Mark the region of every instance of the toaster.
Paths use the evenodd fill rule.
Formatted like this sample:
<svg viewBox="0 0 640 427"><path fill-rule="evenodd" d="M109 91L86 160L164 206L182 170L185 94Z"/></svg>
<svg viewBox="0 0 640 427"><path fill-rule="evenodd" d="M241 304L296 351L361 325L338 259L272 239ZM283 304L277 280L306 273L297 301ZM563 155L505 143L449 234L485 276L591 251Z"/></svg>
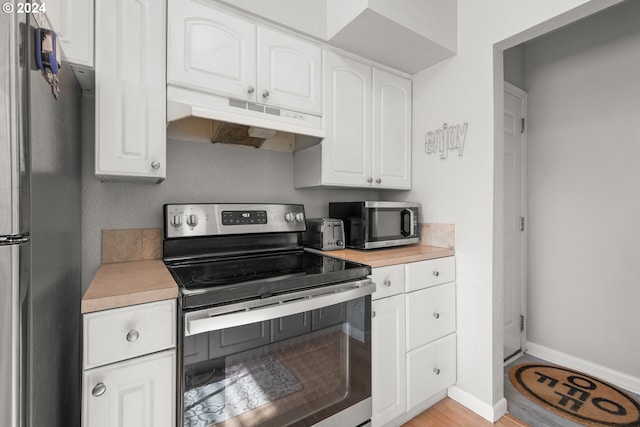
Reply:
<svg viewBox="0 0 640 427"><path fill-rule="evenodd" d="M326 251L331 250L345 249L343 221L341 219L327 218L308 218L306 221L306 230L303 235L303 242L305 246Z"/></svg>

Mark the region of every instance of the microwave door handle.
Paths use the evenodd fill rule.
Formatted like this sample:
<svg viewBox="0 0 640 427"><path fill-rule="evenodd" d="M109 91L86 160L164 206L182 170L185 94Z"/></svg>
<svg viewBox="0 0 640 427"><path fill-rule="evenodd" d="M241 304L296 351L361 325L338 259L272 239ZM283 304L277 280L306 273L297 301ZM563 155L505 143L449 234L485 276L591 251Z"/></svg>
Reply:
<svg viewBox="0 0 640 427"><path fill-rule="evenodd" d="M403 237L407 237L412 234L412 213L411 211L407 209L403 209L400 213L400 225L401 233L400 233ZM405 225L405 220L408 214L410 223L409 227L409 231L406 230Z"/></svg>

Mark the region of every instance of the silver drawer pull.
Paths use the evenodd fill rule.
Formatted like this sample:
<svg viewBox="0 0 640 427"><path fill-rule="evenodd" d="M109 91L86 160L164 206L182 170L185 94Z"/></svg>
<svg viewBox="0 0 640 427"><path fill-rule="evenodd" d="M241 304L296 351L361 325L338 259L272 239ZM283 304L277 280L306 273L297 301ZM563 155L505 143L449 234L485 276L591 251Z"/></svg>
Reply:
<svg viewBox="0 0 640 427"><path fill-rule="evenodd" d="M106 387L103 383L99 382L101 383L96 384L92 390L92 394L94 397L98 397L102 395L106 392Z"/></svg>
<svg viewBox="0 0 640 427"><path fill-rule="evenodd" d="M156 161L154 161L151 163L151 167L155 170L158 170L160 167L160 162Z"/></svg>
<svg viewBox="0 0 640 427"><path fill-rule="evenodd" d="M387 279L383 281L383 285L387 287L390 287L391 285L391 281Z"/></svg>
<svg viewBox="0 0 640 427"><path fill-rule="evenodd" d="M439 313L435 312L434 311L433 316L435 319L439 319L440 315Z"/></svg>
<svg viewBox="0 0 640 427"><path fill-rule="evenodd" d="M265 98L269 97L270 93L268 90L264 90L262 94L263 97Z"/></svg>
<svg viewBox="0 0 640 427"><path fill-rule="evenodd" d="M379 177L377 180L376 178L376 183L379 184L381 183L381 179Z"/></svg>
<svg viewBox="0 0 640 427"><path fill-rule="evenodd" d="M248 93L250 94L254 93L255 89L253 86L249 86L247 90Z"/></svg>
<svg viewBox="0 0 640 427"><path fill-rule="evenodd" d="M136 341L139 337L139 332L136 330L132 330L128 332L126 336L127 341L132 342Z"/></svg>
<svg viewBox="0 0 640 427"><path fill-rule="evenodd" d="M433 371L436 375L439 375L440 373L440 369L438 368L434 368Z"/></svg>
<svg viewBox="0 0 640 427"><path fill-rule="evenodd" d="M440 273L438 272L440 271L434 270L432 274L434 275L432 276L438 277Z"/></svg>

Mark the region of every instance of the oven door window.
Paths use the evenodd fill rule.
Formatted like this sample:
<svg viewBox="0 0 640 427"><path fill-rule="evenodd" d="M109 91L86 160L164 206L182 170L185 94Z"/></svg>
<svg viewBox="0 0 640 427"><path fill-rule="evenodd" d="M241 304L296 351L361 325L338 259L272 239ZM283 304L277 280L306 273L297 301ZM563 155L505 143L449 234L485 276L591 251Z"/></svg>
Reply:
<svg viewBox="0 0 640 427"><path fill-rule="evenodd" d="M367 296L346 302L288 316L185 337L183 348L183 413L184 427L226 426L310 426L371 396L370 331L371 297Z"/></svg>
<svg viewBox="0 0 640 427"><path fill-rule="evenodd" d="M368 208L368 225L369 237L368 241L375 242L379 241L400 240L413 236L411 223L414 212L410 209L386 208Z"/></svg>

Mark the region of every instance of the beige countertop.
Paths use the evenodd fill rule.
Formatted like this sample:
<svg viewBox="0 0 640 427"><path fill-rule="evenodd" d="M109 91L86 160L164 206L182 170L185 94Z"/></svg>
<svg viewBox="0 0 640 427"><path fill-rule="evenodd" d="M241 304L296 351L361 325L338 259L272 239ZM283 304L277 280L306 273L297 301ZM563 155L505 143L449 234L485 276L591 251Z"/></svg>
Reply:
<svg viewBox="0 0 640 427"><path fill-rule="evenodd" d="M141 260L139 261L109 263L101 265L82 299L81 309L82 313L86 313L127 306L169 299L178 298L178 286L164 264L163 260Z"/></svg>
<svg viewBox="0 0 640 427"><path fill-rule="evenodd" d="M431 259L453 256L455 253L455 249L441 247L418 245L412 245L394 248L369 250L366 251L349 249L332 251L325 251L327 255L368 265L374 268L392 265L416 262Z"/></svg>

